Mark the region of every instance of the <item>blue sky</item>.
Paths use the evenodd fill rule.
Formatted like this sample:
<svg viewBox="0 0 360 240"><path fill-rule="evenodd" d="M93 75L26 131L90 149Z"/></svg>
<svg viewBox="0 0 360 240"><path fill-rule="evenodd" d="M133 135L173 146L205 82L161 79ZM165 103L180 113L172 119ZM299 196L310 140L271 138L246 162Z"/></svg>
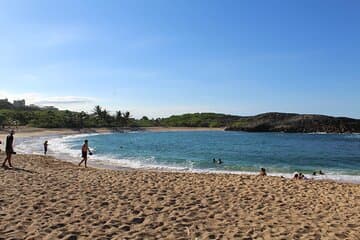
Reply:
<svg viewBox="0 0 360 240"><path fill-rule="evenodd" d="M32 1L0 0L0 97L6 96L11 99L24 98L30 103L55 106L77 110L91 110L94 105L99 104L111 110L129 110L135 118L144 115L155 117L188 112L219 112L243 115L249 115L272 111L327 114L360 118L360 13L360 1L294 1L235 1L134 0L124 1Z"/></svg>

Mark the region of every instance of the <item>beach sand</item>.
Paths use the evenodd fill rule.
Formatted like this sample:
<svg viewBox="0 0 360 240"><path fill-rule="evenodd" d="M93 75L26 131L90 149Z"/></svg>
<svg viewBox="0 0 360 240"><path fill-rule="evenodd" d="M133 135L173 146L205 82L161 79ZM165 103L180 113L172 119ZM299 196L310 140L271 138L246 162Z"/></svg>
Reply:
<svg viewBox="0 0 360 240"><path fill-rule="evenodd" d="M110 132L113 130L109 128L86 128L79 130L75 129L63 128L55 128L51 129L47 128L40 128L24 127L20 127L18 128L14 128L15 133L15 137L17 138L32 137L40 136L61 135L69 135L87 133L105 133ZM0 130L0 139L4 140L9 133L11 129L8 129L4 130Z"/></svg>
<svg viewBox="0 0 360 240"><path fill-rule="evenodd" d="M58 160L53 158L33 155L15 155L13 163L16 169L0 169L0 239L222 239L349 239L353 240L360 239L360 185L331 182L291 180L277 177L262 177L241 175L180 173L132 170L111 170L79 167L71 163Z"/></svg>
<svg viewBox="0 0 360 240"><path fill-rule="evenodd" d="M59 135L70 135L88 133L104 133L113 132L117 130L114 128L85 128L78 130L79 129L59 128L52 128L54 129L47 128L43 128L23 127L24 126L14 129L17 137L21 138L28 137L40 136ZM156 132L191 131L223 131L225 128L211 128L189 127L146 127L144 128L116 128L119 130L134 130L143 131ZM12 128L7 129L0 129L0 139L4 139L9 133Z"/></svg>

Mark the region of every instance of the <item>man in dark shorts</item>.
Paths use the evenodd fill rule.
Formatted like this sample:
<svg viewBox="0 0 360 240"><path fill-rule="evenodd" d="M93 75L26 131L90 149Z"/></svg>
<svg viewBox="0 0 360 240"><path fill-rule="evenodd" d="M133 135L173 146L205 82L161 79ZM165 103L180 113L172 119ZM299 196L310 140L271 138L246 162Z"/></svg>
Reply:
<svg viewBox="0 0 360 240"><path fill-rule="evenodd" d="M83 158L81 162L79 163L79 167L82 163L83 161L85 164L85 169L87 166L87 153L89 152L90 155L92 155L92 153L89 148L88 145L88 140L85 140L83 145L82 148L82 158Z"/></svg>
<svg viewBox="0 0 360 240"><path fill-rule="evenodd" d="M48 142L47 139L44 143L44 155L48 154L47 153L48 147Z"/></svg>
<svg viewBox="0 0 360 240"><path fill-rule="evenodd" d="M15 132L13 130L9 133L11 134L7 136L6 141L6 145L5 149L6 153L6 157L2 165L2 167L6 167L6 162L8 162L10 167L12 168L11 159L12 154L14 154L13 145L14 140L14 136L13 136Z"/></svg>

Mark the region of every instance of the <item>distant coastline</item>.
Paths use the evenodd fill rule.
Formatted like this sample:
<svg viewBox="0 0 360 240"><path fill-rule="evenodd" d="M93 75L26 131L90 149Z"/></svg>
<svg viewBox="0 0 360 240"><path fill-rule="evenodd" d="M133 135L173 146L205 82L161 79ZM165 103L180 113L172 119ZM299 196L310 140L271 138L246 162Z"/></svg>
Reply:
<svg viewBox="0 0 360 240"><path fill-rule="evenodd" d="M225 130L230 131L264 132L275 132L298 133L360 133L360 120L343 117L334 117L322 115L306 114L284 113L267 113L249 117L243 117L226 127Z"/></svg>
<svg viewBox="0 0 360 240"><path fill-rule="evenodd" d="M41 109L33 110L25 108L23 109L0 109L0 130L23 127L41 129L47 129L51 132L62 131L61 129L68 129L81 132L94 131L101 129L108 131L135 131L139 130L156 131L191 131L215 130L259 132L312 133L316 132L331 133L360 133L360 120L346 117L335 117L323 115L272 112L251 116L241 116L217 113L191 113L161 118L148 118L146 115L139 119L133 118L129 112L124 112L118 111L114 114L97 105L91 113L79 112L74 112L66 110L49 109L45 110Z"/></svg>

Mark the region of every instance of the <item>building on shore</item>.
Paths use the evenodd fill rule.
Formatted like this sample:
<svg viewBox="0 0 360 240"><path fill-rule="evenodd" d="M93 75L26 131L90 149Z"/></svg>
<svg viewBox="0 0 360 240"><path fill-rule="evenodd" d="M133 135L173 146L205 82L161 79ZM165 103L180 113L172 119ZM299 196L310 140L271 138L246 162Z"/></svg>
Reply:
<svg viewBox="0 0 360 240"><path fill-rule="evenodd" d="M3 109L11 109L13 106L8 100L7 98L3 99L0 99L0 108Z"/></svg>
<svg viewBox="0 0 360 240"><path fill-rule="evenodd" d="M7 98L3 99L0 99L0 104L8 104L9 102Z"/></svg>
<svg viewBox="0 0 360 240"><path fill-rule="evenodd" d="M13 106L16 108L25 108L26 104L25 106L25 100L24 99L22 100L14 100L13 102Z"/></svg>

